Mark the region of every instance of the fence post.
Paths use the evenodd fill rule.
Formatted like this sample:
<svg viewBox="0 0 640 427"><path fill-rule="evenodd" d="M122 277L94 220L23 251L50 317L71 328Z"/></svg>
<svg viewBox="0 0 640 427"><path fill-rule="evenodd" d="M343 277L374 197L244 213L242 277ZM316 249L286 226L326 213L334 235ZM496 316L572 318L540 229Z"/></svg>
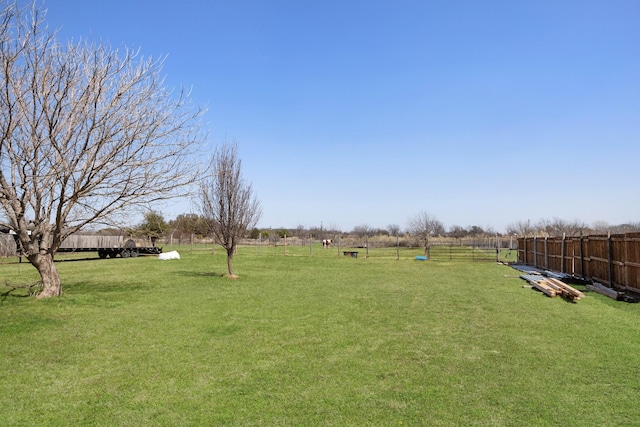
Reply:
<svg viewBox="0 0 640 427"><path fill-rule="evenodd" d="M580 261L581 275L582 279L585 279L585 273L584 252L584 237L582 229L580 232Z"/></svg>
<svg viewBox="0 0 640 427"><path fill-rule="evenodd" d="M629 285L630 281L629 280L629 269L630 265L626 264L629 259L629 246L631 242L630 242L626 233L623 236L623 260L622 258L623 277L625 288Z"/></svg>
<svg viewBox="0 0 640 427"><path fill-rule="evenodd" d="M365 259L368 259L369 257L369 252L368 235L368 231L366 235L365 233Z"/></svg>
<svg viewBox="0 0 640 427"><path fill-rule="evenodd" d="M544 245L544 254L545 270L548 270L549 268L548 257L549 257L548 250L548 236L545 236Z"/></svg>
<svg viewBox="0 0 640 427"><path fill-rule="evenodd" d="M533 265L536 269L537 267L537 236L534 236L533 239Z"/></svg>
<svg viewBox="0 0 640 427"><path fill-rule="evenodd" d="M566 233L563 233L561 247L561 273L564 273L565 271L564 265L565 259L565 245Z"/></svg>
<svg viewBox="0 0 640 427"><path fill-rule="evenodd" d="M397 260L401 259L400 258L399 245L399 232L396 232L396 244Z"/></svg>
<svg viewBox="0 0 640 427"><path fill-rule="evenodd" d="M477 246L475 240L475 236L474 236L472 248L472 260L475 261L475 249Z"/></svg>
<svg viewBox="0 0 640 427"><path fill-rule="evenodd" d="M612 289L614 285L613 276L613 247L611 235L610 230L608 233L608 260L609 280L609 284Z"/></svg>

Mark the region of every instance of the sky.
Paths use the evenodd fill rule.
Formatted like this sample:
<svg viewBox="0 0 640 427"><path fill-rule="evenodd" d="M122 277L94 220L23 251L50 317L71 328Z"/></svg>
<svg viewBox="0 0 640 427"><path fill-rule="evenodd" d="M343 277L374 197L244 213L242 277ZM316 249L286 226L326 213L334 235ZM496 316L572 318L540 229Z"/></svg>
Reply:
<svg viewBox="0 0 640 427"><path fill-rule="evenodd" d="M143 56L166 57L163 69L168 87L189 87L194 104L207 107L205 128L210 148L225 141L237 141L245 179L250 182L263 209L260 228L323 227L349 231L360 224L382 229L393 223L405 229L410 218L424 211L440 220L446 227L475 225L501 232L514 222L554 218L615 224L640 221L640 2L636 0L436 1L173 0L46 0L47 22L51 29L58 29L61 42L86 38L108 42L113 48L139 48ZM160 208L168 220L181 213L194 212L194 202L185 199Z"/></svg>

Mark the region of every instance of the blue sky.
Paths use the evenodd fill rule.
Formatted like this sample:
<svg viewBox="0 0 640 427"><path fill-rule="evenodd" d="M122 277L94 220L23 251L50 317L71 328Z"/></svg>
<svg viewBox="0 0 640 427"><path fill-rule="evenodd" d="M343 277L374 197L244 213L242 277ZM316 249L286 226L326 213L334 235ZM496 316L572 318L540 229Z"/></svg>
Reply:
<svg viewBox="0 0 640 427"><path fill-rule="evenodd" d="M262 227L332 226L347 232L358 225L386 228L390 223L405 227L410 217L424 210L451 227L476 225L502 232L512 222L556 218L616 224L640 220L640 195L638 165L640 158L640 4L637 0L569 1L280 1L48 0L47 22L51 28L60 28L60 40L91 37L109 42L114 47L139 47L143 55L167 56L164 68L167 85L191 87L194 102L208 107L207 126L211 145L227 140L237 140L245 174L263 205ZM191 209L189 201L165 207L166 219Z"/></svg>

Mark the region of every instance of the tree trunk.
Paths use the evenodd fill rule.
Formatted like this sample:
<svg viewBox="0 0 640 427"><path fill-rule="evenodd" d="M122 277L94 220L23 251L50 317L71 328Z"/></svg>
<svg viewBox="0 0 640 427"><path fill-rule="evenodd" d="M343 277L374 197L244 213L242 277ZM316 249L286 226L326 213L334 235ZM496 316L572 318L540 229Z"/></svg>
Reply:
<svg viewBox="0 0 640 427"><path fill-rule="evenodd" d="M429 239L428 234L425 234L425 255L429 260L430 254L430 250Z"/></svg>
<svg viewBox="0 0 640 427"><path fill-rule="evenodd" d="M230 276L234 276L233 265L233 257L235 249L234 247L230 248L227 248L227 261L228 271Z"/></svg>
<svg viewBox="0 0 640 427"><path fill-rule="evenodd" d="M53 260L53 255L49 252L42 252L27 258L30 262L39 272L43 286L43 290L36 298L47 298L61 295L61 283L59 274Z"/></svg>

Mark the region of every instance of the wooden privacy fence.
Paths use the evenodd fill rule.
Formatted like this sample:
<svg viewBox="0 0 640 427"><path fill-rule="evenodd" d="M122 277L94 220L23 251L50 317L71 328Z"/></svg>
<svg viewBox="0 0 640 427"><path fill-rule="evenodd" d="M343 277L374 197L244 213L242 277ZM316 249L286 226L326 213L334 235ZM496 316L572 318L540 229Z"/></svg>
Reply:
<svg viewBox="0 0 640 427"><path fill-rule="evenodd" d="M605 284L611 288L640 294L640 233L629 233L610 235L593 235L578 237L552 237L538 238L534 237L518 239L518 262L538 268L567 274Z"/></svg>

